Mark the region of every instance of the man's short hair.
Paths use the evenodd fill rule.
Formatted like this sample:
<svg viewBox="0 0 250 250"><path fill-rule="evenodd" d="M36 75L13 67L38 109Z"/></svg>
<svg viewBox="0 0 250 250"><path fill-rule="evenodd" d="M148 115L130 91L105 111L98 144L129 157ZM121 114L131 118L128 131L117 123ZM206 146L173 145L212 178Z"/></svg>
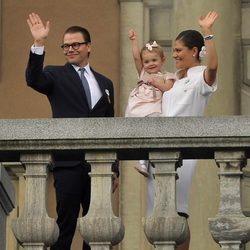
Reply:
<svg viewBox="0 0 250 250"><path fill-rule="evenodd" d="M87 29L84 28L80 26L72 26L70 27L64 32L64 37L65 35L65 34L70 33L80 33L82 34L85 41L89 43L91 43L91 39L90 34Z"/></svg>

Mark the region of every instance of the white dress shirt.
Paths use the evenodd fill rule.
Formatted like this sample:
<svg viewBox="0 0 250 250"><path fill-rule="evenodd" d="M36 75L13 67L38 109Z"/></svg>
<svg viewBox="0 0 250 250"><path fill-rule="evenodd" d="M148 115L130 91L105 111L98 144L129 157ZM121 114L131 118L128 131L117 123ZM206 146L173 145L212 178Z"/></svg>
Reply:
<svg viewBox="0 0 250 250"><path fill-rule="evenodd" d="M204 66L197 66L189 69L187 73L187 77L179 78L178 72L177 70L176 76L176 80L172 88L163 94L162 107L162 116L166 117L185 116L202 116L209 97L212 93L216 91L217 87L217 79L211 87L205 82L204 77L204 70L207 68Z"/></svg>
<svg viewBox="0 0 250 250"><path fill-rule="evenodd" d="M84 74L88 82L90 90L91 96L91 104L92 108L94 107L101 97L102 95L99 85L95 77L90 68L89 64L88 64L83 68L85 69ZM80 78L81 78L81 71L79 70L80 68L79 66L75 65L72 64L72 65L77 72Z"/></svg>

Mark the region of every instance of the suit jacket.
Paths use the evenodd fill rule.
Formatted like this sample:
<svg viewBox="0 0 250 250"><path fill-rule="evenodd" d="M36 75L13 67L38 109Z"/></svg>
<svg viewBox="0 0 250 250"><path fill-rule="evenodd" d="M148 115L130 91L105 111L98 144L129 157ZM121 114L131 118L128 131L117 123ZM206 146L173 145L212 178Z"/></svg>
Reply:
<svg viewBox="0 0 250 250"><path fill-rule="evenodd" d="M51 106L53 118L68 118L91 117L114 117L114 96L113 85L111 80L91 69L99 85L102 95L102 96L92 110L89 109L85 92L81 80L79 76L71 64L67 63L63 66L47 66L43 69L44 58L45 54L41 55L32 54L31 52L26 71L26 80L28 85L39 92L47 95L49 101Z"/></svg>
<svg viewBox="0 0 250 250"><path fill-rule="evenodd" d="M33 54L31 51L26 71L26 80L28 85L37 91L47 96L51 106L53 118L69 118L92 117L114 117L114 92L111 80L91 69L99 85L102 95L102 96L91 111L89 107L83 85L79 76L71 64L67 63L63 66L46 66L43 70L43 66L45 54L41 55ZM79 156L76 152L62 155L54 153L55 165L58 166L65 166L63 165L71 166L77 164L76 160ZM84 158L83 154L80 155Z"/></svg>

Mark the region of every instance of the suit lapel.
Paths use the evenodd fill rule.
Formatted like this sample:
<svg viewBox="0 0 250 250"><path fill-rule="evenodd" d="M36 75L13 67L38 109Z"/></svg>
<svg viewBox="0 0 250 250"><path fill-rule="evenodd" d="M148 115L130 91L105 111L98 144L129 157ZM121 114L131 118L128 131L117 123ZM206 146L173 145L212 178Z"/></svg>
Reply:
<svg viewBox="0 0 250 250"><path fill-rule="evenodd" d="M64 67L65 73L65 78L66 76L69 80L70 84L72 84L72 88L76 88L74 89L81 94L85 104L86 104L86 107L88 107L88 104L86 95L80 78L78 74L71 64L67 63L66 63ZM105 82L102 76L96 72L91 68L90 68L95 77L101 91L102 95L92 110L99 106L99 105L103 105L104 98L108 98L106 91L108 91L105 85Z"/></svg>
<svg viewBox="0 0 250 250"><path fill-rule="evenodd" d="M78 74L72 65L68 63L66 63L64 67L65 73L66 73L65 76L69 78L69 81L73 89L74 88L81 95L87 107L88 105L86 94L80 78Z"/></svg>
<svg viewBox="0 0 250 250"><path fill-rule="evenodd" d="M81 80L78 74L71 64L66 63L64 69L66 74L65 74L69 79L71 83L77 83L75 84L71 84L74 86L79 89L80 87L80 89L84 89L82 85Z"/></svg>

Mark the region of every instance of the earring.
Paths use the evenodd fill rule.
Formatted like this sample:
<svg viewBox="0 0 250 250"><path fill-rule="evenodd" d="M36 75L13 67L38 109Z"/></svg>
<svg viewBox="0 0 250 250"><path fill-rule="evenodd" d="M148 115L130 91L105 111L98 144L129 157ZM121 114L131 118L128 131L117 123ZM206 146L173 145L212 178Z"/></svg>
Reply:
<svg viewBox="0 0 250 250"><path fill-rule="evenodd" d="M195 57L197 55L194 54L191 56Z"/></svg>

